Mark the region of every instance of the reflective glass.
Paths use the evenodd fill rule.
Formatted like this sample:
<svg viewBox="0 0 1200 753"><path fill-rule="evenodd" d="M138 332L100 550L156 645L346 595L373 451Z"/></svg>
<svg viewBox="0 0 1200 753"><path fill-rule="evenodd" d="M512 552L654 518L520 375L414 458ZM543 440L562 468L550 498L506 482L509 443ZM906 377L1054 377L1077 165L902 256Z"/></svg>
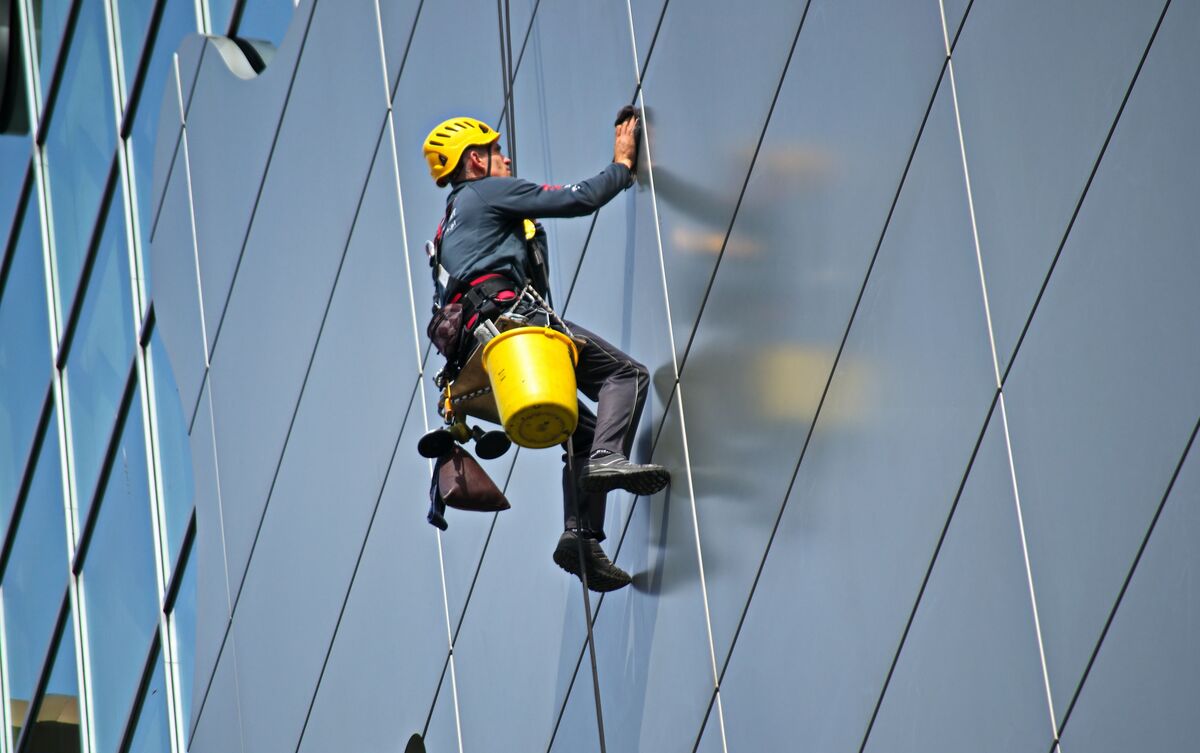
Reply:
<svg viewBox="0 0 1200 753"><path fill-rule="evenodd" d="M192 715L193 686L195 675L196 613L196 570L194 555L180 565L185 568L170 618L177 660L181 717L184 725L189 727L185 731L186 738L190 738L190 722Z"/></svg>
<svg viewBox="0 0 1200 753"><path fill-rule="evenodd" d="M80 723L81 712L79 697L75 634L70 613L68 612L66 625L55 654L46 690L37 713L35 723L23 750L35 753L49 752L56 753L77 753L82 750Z"/></svg>
<svg viewBox="0 0 1200 753"><path fill-rule="evenodd" d="M171 747L170 728L167 709L165 676L161 652L156 650L153 661L154 665L151 678L135 722L134 734L126 753L170 753Z"/></svg>
<svg viewBox="0 0 1200 753"><path fill-rule="evenodd" d="M0 176L5 176L0 182L0 250L7 243L12 227L14 216L23 186L23 180L30 162L31 140L26 136L18 136L0 135Z"/></svg>
<svg viewBox="0 0 1200 753"><path fill-rule="evenodd" d="M31 4L34 18L34 42L37 52L39 73L43 103L51 82L55 63L61 47L62 35L74 0L32 0ZM100 7L99 2L90 4Z"/></svg>
<svg viewBox="0 0 1200 753"><path fill-rule="evenodd" d="M689 748L697 735L714 688L713 667L706 625L706 612L689 489L680 403L688 400L686 392L672 399L652 459L670 468L674 482L658 495L636 499L619 551L614 556L615 562L633 576L633 586L606 595L597 615L594 631L606 737L613 750L679 750L682 736ZM590 701L591 690L586 662L571 694L581 693ZM708 569L718 564L705 560ZM617 548L606 541L610 553Z"/></svg>
<svg viewBox="0 0 1200 753"><path fill-rule="evenodd" d="M135 394L104 490L97 521L81 574L89 628L91 680L95 718L93 730L99 753L116 753L138 682L150 641L157 626L158 599L151 519L152 514L140 398Z"/></svg>
<svg viewBox="0 0 1200 753"><path fill-rule="evenodd" d="M69 312L98 213L98 207L110 169L116 140L115 117L112 101L103 2L83 2L51 120L44 151L49 187L60 312Z"/></svg>
<svg viewBox="0 0 1200 753"><path fill-rule="evenodd" d="M225 36L227 33L232 12L235 0L207 0L210 22L210 33L219 36Z"/></svg>
<svg viewBox="0 0 1200 753"><path fill-rule="evenodd" d="M884 681L996 391L973 243L950 87L944 78L913 159L787 502L727 666L721 687L726 728L733 750L838 750L847 730L864 731ZM729 533L707 529L705 511L699 513L702 541ZM739 624L736 611L723 617L727 636ZM741 466L724 472L735 479L751 473ZM705 567L714 564L705 544ZM716 564L739 554L731 549Z"/></svg>
<svg viewBox="0 0 1200 753"><path fill-rule="evenodd" d="M121 51L124 74L124 94L128 97L137 69L148 28L155 0L121 0L115 4L118 15ZM168 11L172 5L188 7L191 3L165 0Z"/></svg>
<svg viewBox="0 0 1200 753"><path fill-rule="evenodd" d="M194 503L195 488L188 434L188 421L177 390L169 359L156 328L152 336L149 352L149 363L154 386L154 406L157 427L156 448L161 475L166 524L165 531L169 562L173 563L178 553Z"/></svg>
<svg viewBox="0 0 1200 753"><path fill-rule="evenodd" d="M69 553L66 529L66 511L63 499L58 434L56 417L52 415L37 461L36 471L28 493L0 590L4 609L5 646L14 738L18 736L49 648L55 623L65 592L69 567Z"/></svg>
<svg viewBox="0 0 1200 753"><path fill-rule="evenodd" d="M277 47L281 45L294 13L295 7L293 0L246 0L244 8L237 32L239 38L267 40Z"/></svg>
<svg viewBox="0 0 1200 753"><path fill-rule="evenodd" d="M607 150L612 141L612 118L619 103L627 102L637 83L631 66L595 65L596 60L628 54L631 47L627 9L616 3L545 3L538 9L515 85L518 175L540 184L570 184L590 177L606 167ZM542 219L548 235L552 291L563 304L575 275L583 248L593 226L590 218ZM428 273L417 276L423 291L429 287ZM579 148L586 143L596 148Z"/></svg>
<svg viewBox="0 0 1200 753"><path fill-rule="evenodd" d="M753 146L764 129L804 10L804 3L771 0L731 3L721 0L702 0L685 9L668 6L653 56L642 79L648 112L646 124L665 272L670 291L669 304L677 354L681 355L698 314L755 153ZM936 7L932 2L924 7L932 27ZM728 249L736 255L747 251Z"/></svg>
<svg viewBox="0 0 1200 753"><path fill-rule="evenodd" d="M202 288L205 317L221 320L220 339L211 356L213 411L224 498L238 500L222 510L231 583L240 582L300 395L313 356L318 334L335 341L334 310L325 311L335 282L364 297L345 312L362 322L394 321L403 308L390 315L370 306L406 287L395 263L398 206L390 145L385 140L387 115L379 45L346 45L346 39L362 39L375 33L374 5L357 3L348 5L318 4L287 105L287 118L280 127L272 159L236 274L223 316L218 298L224 295L216 281L205 277ZM357 247L348 252L352 231L369 232L391 248L392 254L365 254ZM314 174L335 191L297 191L296 186L312 184ZM199 254L202 275L211 257L202 238ZM376 356L393 359L407 354L367 347ZM208 133L210 149L228 140L224 133ZM271 75L286 58L280 55L255 83ZM194 149L190 153L194 180L201 164ZM191 118L188 128L188 147L197 145ZM196 216L198 234L204 230L200 214ZM328 389L344 390L344 379ZM369 200L363 194L367 185L374 191ZM373 285L391 279L377 293ZM195 193L198 212L203 197ZM205 332L215 337L212 323Z"/></svg>
<svg viewBox="0 0 1200 753"><path fill-rule="evenodd" d="M1062 735L1064 751L1189 750L1200 735L1200 719L1195 712L1195 700L1200 697L1200 644L1197 640L1196 575L1200 567L1200 477L1200 444L1194 444L1177 478L1119 608Z"/></svg>
<svg viewBox="0 0 1200 753"><path fill-rule="evenodd" d="M1200 195L1200 153L1194 136L1200 128L1200 99L1179 95L1192 87L1192 72L1200 68L1200 47L1194 43L1200 23L1200 4L1170 6L1090 187L1005 384L1014 464L1022 502L1032 575L1036 587L1048 675L1056 713L1063 715L1083 673L1200 412L1200 308L1196 302L1196 283L1200 278L1195 197Z"/></svg>
<svg viewBox="0 0 1200 753"><path fill-rule="evenodd" d="M513 508L498 514L454 647L457 666L457 690L464 721L462 732L464 750L502 749L515 751L545 749L567 691L583 641L585 620L579 581L553 565L549 556L563 530L560 451L542 452L520 451L505 490ZM490 677L521 677L521 693L496 696ZM455 538L461 516L450 510L447 517L450 527L443 539ZM591 692L590 668L586 682L576 682L575 692ZM496 635L505 635L504 651L495 651L493 641ZM520 586L513 587L511 573L520 573ZM614 745L614 750L636 750Z"/></svg>
<svg viewBox="0 0 1200 753"><path fill-rule="evenodd" d="M184 37L197 31L193 3L168 0L163 11L137 110L129 136L137 215L142 247L142 271L146 290L151 290L150 271L148 262L151 234L154 219L152 209L153 163L164 94L168 90L176 97L175 88L166 86L168 79L173 76L173 55Z"/></svg>
<svg viewBox="0 0 1200 753"><path fill-rule="evenodd" d="M977 753L1047 750L1045 743L1054 733L1047 709L1032 606L1023 559L1020 530L1000 411L994 410L933 567L865 747L867 753L913 749L929 753L969 750Z"/></svg>
<svg viewBox="0 0 1200 753"><path fill-rule="evenodd" d="M1032 0L974 4L953 55L962 129L971 175L976 223L988 288L990 313L1001 371L1005 369L1065 232L1162 9L1163 1L1094 0L1047 3Z"/></svg>
<svg viewBox="0 0 1200 753"><path fill-rule="evenodd" d="M51 368L50 343L51 338L47 313L40 225L35 201L25 214L3 289L0 293L0 397L0 479L0 541L5 530L49 383Z"/></svg>
<svg viewBox="0 0 1200 753"><path fill-rule="evenodd" d="M86 518L103 457L108 446L117 410L129 373L133 357L134 331L124 218L118 192L108 214L91 278L71 346L65 371L74 462L73 480L80 525Z"/></svg>
<svg viewBox="0 0 1200 753"><path fill-rule="evenodd" d="M205 679L211 676L211 686L204 686L209 690L203 704L204 713L195 723L188 746L190 750L226 753L242 753L247 749L242 744L241 715L239 704L239 689L237 683L237 652L236 641L231 634L224 644L216 668L207 670ZM287 749L278 743L269 750Z"/></svg>
<svg viewBox="0 0 1200 753"><path fill-rule="evenodd" d="M688 436L737 438L732 441L693 441L690 454L706 558L725 563L707 574L706 584L718 657L726 653L816 411L870 262L885 226L944 61L937 3L915 6L884 0L818 0L807 16L726 247L681 371ZM736 474L724 469L749 467L787 469L768 473ZM822 419L842 422L849 417L831 415L827 406ZM860 363L849 367L861 376L867 373ZM686 338L676 321L676 338Z"/></svg>

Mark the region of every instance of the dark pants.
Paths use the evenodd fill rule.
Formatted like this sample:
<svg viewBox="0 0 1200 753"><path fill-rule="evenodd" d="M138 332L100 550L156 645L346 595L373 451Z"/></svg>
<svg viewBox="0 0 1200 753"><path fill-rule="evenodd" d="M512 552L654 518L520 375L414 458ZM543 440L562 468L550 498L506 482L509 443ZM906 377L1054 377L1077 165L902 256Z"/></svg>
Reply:
<svg viewBox="0 0 1200 753"><path fill-rule="evenodd" d="M585 493L579 489L578 476L594 450L605 450L629 456L648 392L649 374L646 367L592 332L572 322L566 322L572 334L587 341L580 349L576 375L578 390L598 404L595 414L581 401L579 405L579 422L572 436L574 475L566 464L567 454L563 456L564 525L566 529L580 529L601 542L605 539L604 526L606 507L606 493Z"/></svg>

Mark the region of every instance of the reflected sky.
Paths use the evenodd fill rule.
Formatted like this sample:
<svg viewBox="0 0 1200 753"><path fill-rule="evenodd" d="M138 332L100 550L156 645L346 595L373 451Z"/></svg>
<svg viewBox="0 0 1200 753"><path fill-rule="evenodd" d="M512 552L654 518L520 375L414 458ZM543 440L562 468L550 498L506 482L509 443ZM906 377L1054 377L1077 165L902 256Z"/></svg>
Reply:
<svg viewBox="0 0 1200 753"><path fill-rule="evenodd" d="M63 34L72 3L65 0L34 0L30 4L32 8L34 20L34 43L38 58L43 102L49 88L56 59L60 49ZM99 3L91 3L99 8Z"/></svg>
<svg viewBox="0 0 1200 753"><path fill-rule="evenodd" d="M136 208L143 252L141 257L142 273L146 289L150 290L150 270L147 263L153 219L152 206L153 163L161 105L168 78L173 74L172 59L183 38L197 31L194 9L189 3L168 2L164 8L136 115L129 136L132 166L137 204Z"/></svg>
<svg viewBox="0 0 1200 753"><path fill-rule="evenodd" d="M166 690L164 669L160 650L154 656L155 667L140 710L136 722L135 732L127 753L164 753L170 750L170 734L166 701Z"/></svg>
<svg viewBox="0 0 1200 753"><path fill-rule="evenodd" d="M128 96L137 68L148 29L151 14L155 0L121 0L116 7L118 13L122 61L124 70L124 94ZM172 5L187 7L189 3L167 2L167 13Z"/></svg>
<svg viewBox="0 0 1200 753"><path fill-rule="evenodd" d="M0 175L7 176L0 183L0 244L4 243L8 238L30 157L31 142L28 136L0 135Z"/></svg>
<svg viewBox="0 0 1200 753"><path fill-rule="evenodd" d="M36 471L26 501L0 592L3 598L7 678L17 725L23 723L24 708L17 705L19 701L27 702L32 696L49 647L55 622L65 593L69 565L65 507L63 500L57 422L53 415L38 456Z"/></svg>
<svg viewBox="0 0 1200 753"><path fill-rule="evenodd" d="M50 374L50 336L45 297L44 269L38 213L35 209L26 212L6 282L0 294L0 394L3 398L0 402L0 536L4 532L21 477L48 385Z"/></svg>
<svg viewBox="0 0 1200 753"><path fill-rule="evenodd" d="M75 635L71 625L71 614L67 613L67 629L63 631L53 664L45 695L42 702L43 709L24 749L28 751L53 751L57 753L77 752L81 749L78 734L71 735L67 732L73 727L78 730L80 716L75 643ZM53 703L54 713L49 713Z"/></svg>
<svg viewBox="0 0 1200 753"><path fill-rule="evenodd" d="M53 219L60 311L68 311L77 286L87 248L97 216L98 206L112 161L116 139L115 113L112 102L103 2L83 2L46 140L45 157Z"/></svg>
<svg viewBox="0 0 1200 753"><path fill-rule="evenodd" d="M294 14L295 6L292 0L247 0L238 29L238 36L242 38L265 40L270 42L277 47L281 44Z"/></svg>
<svg viewBox="0 0 1200 753"><path fill-rule="evenodd" d="M181 719L192 720L192 695L195 672L196 616L196 570L191 558L180 566L186 567L171 616L178 654L178 670L179 674ZM185 735L190 739L191 729Z"/></svg>
<svg viewBox="0 0 1200 753"><path fill-rule="evenodd" d="M166 523L166 536L170 559L173 563L178 554L193 505L194 483L188 433L188 425L167 354L158 331L152 334L149 356L154 384L159 463L161 467Z"/></svg>
<svg viewBox="0 0 1200 753"><path fill-rule="evenodd" d="M151 508L140 398L135 394L101 502L101 507L81 577L88 620L97 752L115 753L152 637L157 625L158 600L151 521Z"/></svg>
<svg viewBox="0 0 1200 753"><path fill-rule="evenodd" d="M69 399L74 455L74 479L80 524L84 521L91 503L96 481L132 362L134 338L131 316L132 306L126 237L121 203L113 200L109 213L65 370Z"/></svg>

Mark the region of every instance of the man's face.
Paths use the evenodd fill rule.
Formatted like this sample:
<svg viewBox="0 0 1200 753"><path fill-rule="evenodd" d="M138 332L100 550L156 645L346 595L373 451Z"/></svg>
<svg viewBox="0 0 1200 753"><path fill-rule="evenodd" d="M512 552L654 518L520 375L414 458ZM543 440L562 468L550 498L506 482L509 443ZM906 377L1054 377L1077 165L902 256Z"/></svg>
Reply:
<svg viewBox="0 0 1200 753"><path fill-rule="evenodd" d="M480 166L488 177L508 177L512 175L511 168L511 160L502 154L501 146L497 143L492 143L490 147L490 170L488 152L482 149L477 149L474 153L480 162Z"/></svg>

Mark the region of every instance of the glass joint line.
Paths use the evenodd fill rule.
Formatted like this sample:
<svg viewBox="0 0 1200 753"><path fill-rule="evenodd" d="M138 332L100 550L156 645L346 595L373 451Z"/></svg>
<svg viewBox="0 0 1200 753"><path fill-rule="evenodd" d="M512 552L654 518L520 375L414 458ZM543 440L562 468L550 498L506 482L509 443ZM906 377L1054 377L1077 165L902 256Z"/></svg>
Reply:
<svg viewBox="0 0 1200 753"><path fill-rule="evenodd" d="M765 548L762 554L730 643L719 678L722 682L727 671L775 539L791 498L799 472L821 416L842 356L862 303L903 189L934 105L946 68L944 63L931 93L919 127L892 199L885 219L857 294L816 407L812 421L806 434L799 455L792 472Z"/></svg>
<svg viewBox="0 0 1200 753"><path fill-rule="evenodd" d="M343 247L309 357L279 454L263 508L254 535L244 569L239 576L239 583L231 612L236 611L265 522L289 446L292 435L303 401L329 317L333 302L366 194L369 183L369 176L373 169L386 125L381 123L375 151L367 170L367 177L364 181Z"/></svg>
<svg viewBox="0 0 1200 753"><path fill-rule="evenodd" d="M1000 371L978 229L957 89L955 71L945 13L944 0L938 0L957 135L959 143L965 190L976 258L992 362L1005 441L1007 457L1020 537L1027 584L1038 647L1039 657L1051 731L1057 748L1059 736L1037 599L1016 472L1002 381Z"/></svg>
<svg viewBox="0 0 1200 753"><path fill-rule="evenodd" d="M1100 634L1091 652L1083 672L1064 713L1061 727L1065 729L1072 715L1074 708L1087 681L1104 642L1119 610L1151 538L1158 524L1165 506L1170 498L1176 482L1193 449L1197 436L1200 432L1200 418L1198 418L1178 460L1136 554L1127 572L1113 605L1110 610Z"/></svg>
<svg viewBox="0 0 1200 753"><path fill-rule="evenodd" d="M404 429L416 401L415 394L411 396L390 456L388 466L380 483L379 489L346 589L331 636L329 640L296 744L295 751L300 753L305 733L315 707L322 682L334 650L338 636L370 538L376 519L404 433ZM421 389L418 382L414 387L414 391Z"/></svg>
<svg viewBox="0 0 1200 753"><path fill-rule="evenodd" d="M778 101L789 72L791 63L812 2L806 2L771 101L751 157L719 250L702 296L700 306L684 347L682 368L686 368L686 360L699 330L701 319L707 307L708 300L714 286L736 224L741 207L750 184Z"/></svg>
<svg viewBox="0 0 1200 753"><path fill-rule="evenodd" d="M207 332L207 317L203 292L203 284L198 254L198 239L192 176L190 162L190 149L186 125L181 125L180 141L184 160L184 177L186 182L189 219L189 227L192 245L192 257L197 287L198 308L202 340L202 346L205 370L211 366L209 344ZM179 80L178 56L175 56L174 62L177 85ZM164 193L168 190L168 186L163 186Z"/></svg>
<svg viewBox="0 0 1200 753"><path fill-rule="evenodd" d="M236 284L262 196L264 192L284 121L291 102L291 97L297 78L311 26L316 13L315 6L319 0L313 0L314 7L310 10L300 41L295 65L290 72L287 89L285 93L268 152L252 205L244 236L237 255L237 260L228 287L228 291L216 327L212 349L215 350L229 305L232 300Z"/></svg>
<svg viewBox="0 0 1200 753"><path fill-rule="evenodd" d="M1084 203L1131 95L1171 4L1171 0L1166 0L1155 27L1152 32L1100 149L1063 233L1049 267L1046 272L1029 313L1023 325L1002 378L1005 382L1011 371L1042 300Z"/></svg>

